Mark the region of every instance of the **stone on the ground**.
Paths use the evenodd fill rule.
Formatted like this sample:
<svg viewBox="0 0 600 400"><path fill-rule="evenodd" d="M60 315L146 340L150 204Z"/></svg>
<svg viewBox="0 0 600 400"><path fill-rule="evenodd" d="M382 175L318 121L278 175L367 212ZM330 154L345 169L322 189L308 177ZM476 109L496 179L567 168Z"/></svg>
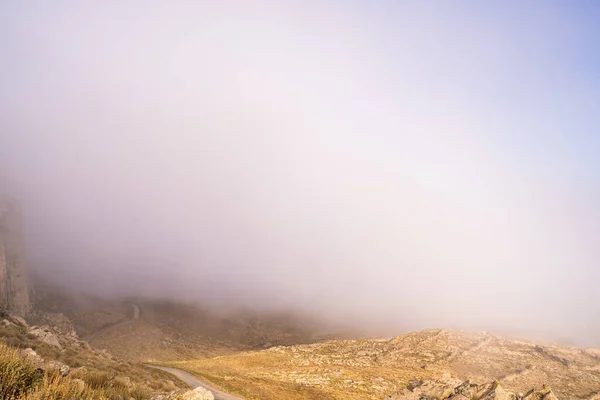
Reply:
<svg viewBox="0 0 600 400"><path fill-rule="evenodd" d="M188 391L184 393L181 397L182 400L214 400L214 397L212 393L208 390L201 387L197 387L197 388Z"/></svg>

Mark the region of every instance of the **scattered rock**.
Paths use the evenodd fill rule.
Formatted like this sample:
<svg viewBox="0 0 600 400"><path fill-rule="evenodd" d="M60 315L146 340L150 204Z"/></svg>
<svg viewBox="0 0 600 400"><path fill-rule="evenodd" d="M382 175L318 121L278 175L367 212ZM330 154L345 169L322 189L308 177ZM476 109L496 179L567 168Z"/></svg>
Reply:
<svg viewBox="0 0 600 400"><path fill-rule="evenodd" d="M3 319L1 323L6 327L14 325L14 324L7 320L8 319Z"/></svg>
<svg viewBox="0 0 600 400"><path fill-rule="evenodd" d="M62 349L62 347L58 340L58 336L54 333L51 330L48 326L36 327L38 326L34 326L29 329L28 333L34 336L41 341L49 345Z"/></svg>

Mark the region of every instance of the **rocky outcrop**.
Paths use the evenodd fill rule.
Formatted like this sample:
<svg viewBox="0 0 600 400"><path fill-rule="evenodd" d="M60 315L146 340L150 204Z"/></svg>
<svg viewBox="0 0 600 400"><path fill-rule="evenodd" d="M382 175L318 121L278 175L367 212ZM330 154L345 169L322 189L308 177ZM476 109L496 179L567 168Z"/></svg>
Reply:
<svg viewBox="0 0 600 400"><path fill-rule="evenodd" d="M73 342L80 340L71 320L62 313L45 313L44 318L48 325L49 325L66 340Z"/></svg>
<svg viewBox="0 0 600 400"><path fill-rule="evenodd" d="M485 384L481 384L475 383L469 380L462 382L447 375L438 379L419 381L412 381L407 388L402 390L394 395L388 396L386 400L497 400L558 400L552 390L546 387L539 390L533 389L526 393L515 393L506 389L497 381Z"/></svg>
<svg viewBox="0 0 600 400"><path fill-rule="evenodd" d="M31 307L29 295L29 287L27 271L21 247L20 228L20 222L18 212L5 201L0 200L0 308L13 314L23 316L27 314Z"/></svg>
<svg viewBox="0 0 600 400"><path fill-rule="evenodd" d="M62 350L62 347L60 343L57 335L47 326L38 327L34 326L29 329L28 333L36 338L41 341L49 345L57 348Z"/></svg>

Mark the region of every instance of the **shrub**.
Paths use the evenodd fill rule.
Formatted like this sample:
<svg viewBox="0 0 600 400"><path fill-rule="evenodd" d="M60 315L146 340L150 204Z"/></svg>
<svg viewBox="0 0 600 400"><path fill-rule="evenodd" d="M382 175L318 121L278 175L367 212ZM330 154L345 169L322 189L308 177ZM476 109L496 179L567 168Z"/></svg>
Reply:
<svg viewBox="0 0 600 400"><path fill-rule="evenodd" d="M0 400L77 400L81 399L92 400L121 400L125 399L146 400L152 397L152 391L146 387L133 386L130 378L123 376L115 376L108 372L89 371L81 369L66 377L62 377L57 371L42 373L25 357L21 354L19 349L0 342Z"/></svg>
<svg viewBox="0 0 600 400"><path fill-rule="evenodd" d="M107 389L111 387L111 374L104 372L89 372L83 379L88 385L92 389Z"/></svg>
<svg viewBox="0 0 600 400"><path fill-rule="evenodd" d="M141 387L134 387L129 391L129 396L135 399L136 400L145 400L150 398L152 394L148 389Z"/></svg>
<svg viewBox="0 0 600 400"><path fill-rule="evenodd" d="M16 348L12 348L0 343L0 398L5 399L16 399L24 396L34 385L40 376L34 365L23 357Z"/></svg>
<svg viewBox="0 0 600 400"><path fill-rule="evenodd" d="M71 400L87 398L88 399L95 398L92 394L88 394L85 385L80 385L69 378L64 378L57 374L45 374L40 385L36 386L35 390L31 392L26 396L27 400Z"/></svg>

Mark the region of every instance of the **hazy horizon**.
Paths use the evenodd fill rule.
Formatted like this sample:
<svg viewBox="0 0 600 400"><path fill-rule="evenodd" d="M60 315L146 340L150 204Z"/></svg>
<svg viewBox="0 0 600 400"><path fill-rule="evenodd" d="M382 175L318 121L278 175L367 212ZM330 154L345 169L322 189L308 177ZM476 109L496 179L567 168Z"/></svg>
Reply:
<svg viewBox="0 0 600 400"><path fill-rule="evenodd" d="M600 158L600 57L600 7L590 2L322 2L132 2L5 2L0 5L0 49L3 53L0 102L0 191L18 199L25 214L29 265L34 271L75 288L101 294L148 294L264 308L299 308L330 318L398 331L441 327L511 332L600 347Z"/></svg>

